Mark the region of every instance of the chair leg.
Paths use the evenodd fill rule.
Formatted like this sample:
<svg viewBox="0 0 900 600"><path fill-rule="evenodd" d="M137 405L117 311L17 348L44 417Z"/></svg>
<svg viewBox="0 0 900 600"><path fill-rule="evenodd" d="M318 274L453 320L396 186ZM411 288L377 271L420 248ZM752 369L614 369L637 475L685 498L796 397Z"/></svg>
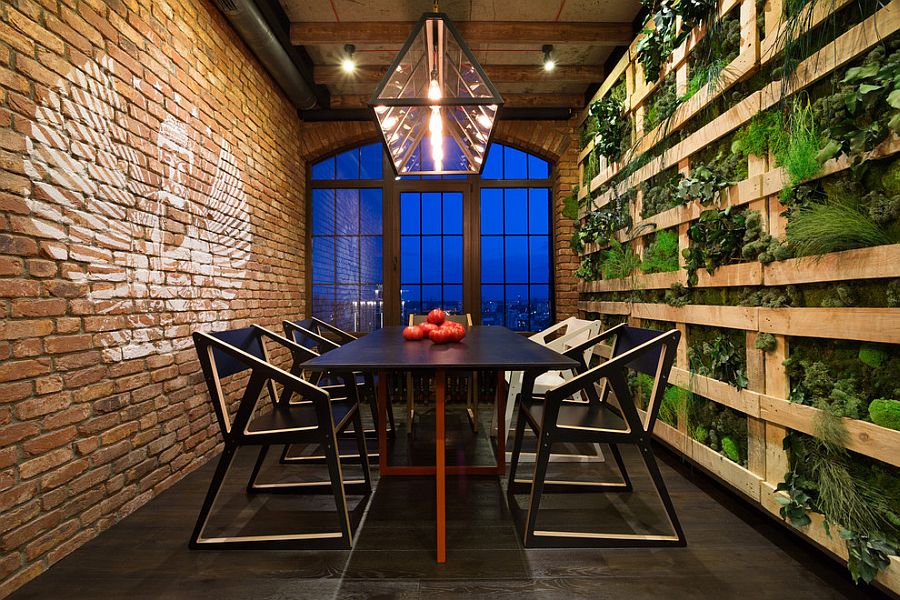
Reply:
<svg viewBox="0 0 900 600"><path fill-rule="evenodd" d="M260 490L254 488L256 480L258 476L269 449L269 445L262 445L260 449L258 456L247 485L247 493L253 493ZM285 453L287 450L287 446L285 446Z"/></svg>
<svg viewBox="0 0 900 600"><path fill-rule="evenodd" d="M524 436L525 422L525 417L520 410L516 425L516 434L512 450L510 465L510 470L508 482L508 494L513 494L515 486L515 477L521 452L522 442Z"/></svg>
<svg viewBox="0 0 900 600"><path fill-rule="evenodd" d="M223 451L210 484L195 526L189 546L193 549L203 547L202 534L205 527L212 508L216 500L236 452L236 447L226 445Z"/></svg>
<svg viewBox="0 0 900 600"><path fill-rule="evenodd" d="M358 409L353 420L353 424L356 434L360 465L362 467L364 480L364 493L368 494L372 492L371 476L368 457L365 433L363 429L361 416Z"/></svg>
<svg viewBox="0 0 900 600"><path fill-rule="evenodd" d="M407 406L407 435L412 435L415 405L414 407L414 392L413 388L414 384L414 379L411 374L407 374L406 378Z"/></svg>
<svg viewBox="0 0 900 600"><path fill-rule="evenodd" d="M352 548L353 539L343 482L342 472L336 438L332 432L326 433L324 446L331 484L343 539L347 549Z"/></svg>
<svg viewBox="0 0 900 600"><path fill-rule="evenodd" d="M633 487L620 451L617 444L609 444L610 449L625 484L625 486L621 491L632 492Z"/></svg>
<svg viewBox="0 0 900 600"><path fill-rule="evenodd" d="M638 447L665 509L666 513L675 532L677 539L674 545L681 546L686 546L686 539L684 533L672 502L650 446L648 442L639 442Z"/></svg>
<svg viewBox="0 0 900 600"><path fill-rule="evenodd" d="M551 446L547 432L542 432L537 449L528 510L523 535L523 546L527 548L531 546L534 535L535 526L544 486L550 455Z"/></svg>

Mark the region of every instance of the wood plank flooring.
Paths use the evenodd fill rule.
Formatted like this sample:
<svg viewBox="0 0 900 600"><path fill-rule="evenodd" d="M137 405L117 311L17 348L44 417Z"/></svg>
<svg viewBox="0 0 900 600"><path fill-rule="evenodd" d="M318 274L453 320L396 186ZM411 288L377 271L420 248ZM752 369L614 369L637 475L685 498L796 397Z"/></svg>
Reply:
<svg viewBox="0 0 900 600"><path fill-rule="evenodd" d="M789 598L793 600L879 597L877 590L852 585L845 568L789 534L777 524L660 448L663 473L688 538L687 549L522 549L514 528L502 482L496 478L448 478L447 563L439 566L434 560L434 483L426 478L392 478L379 481L368 505L359 496L351 499L362 522L353 551L190 551L186 545L215 464L207 464L120 523L99 536L9 597L13 600L43 598L139 600L154 598L269 599L383 598L440 600L446 598L538 599L671 598ZM249 501L243 491L255 454L250 448L240 456L214 514L213 527L222 531L283 531L286 523L299 529L329 522L330 497L258 496ZM561 499L548 497L546 519L580 525L622 527L623 520L651 530L658 526L652 515L658 507L634 452L623 449L635 483L635 493L603 497L596 495L568 495ZM470 436L461 408L456 406L447 423L457 431L448 451L448 463L458 455L481 455L487 447L487 435ZM429 419L426 413L419 424L412 444L401 429L392 458L426 460L434 441L428 439ZM573 476L587 477L609 468L601 463L550 465ZM274 478L318 467L279 467L271 463L262 476Z"/></svg>

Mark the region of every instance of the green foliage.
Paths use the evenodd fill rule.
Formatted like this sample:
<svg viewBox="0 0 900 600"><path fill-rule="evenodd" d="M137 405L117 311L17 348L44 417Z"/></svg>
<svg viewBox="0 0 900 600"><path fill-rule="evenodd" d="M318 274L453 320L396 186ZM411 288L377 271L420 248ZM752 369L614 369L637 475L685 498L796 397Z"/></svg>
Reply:
<svg viewBox="0 0 900 600"><path fill-rule="evenodd" d="M648 274L652 273L677 271L679 267L678 240L678 236L677 232L670 230L664 230L656 233L654 241L647 247L640 267L643 272Z"/></svg>
<svg viewBox="0 0 900 600"><path fill-rule="evenodd" d="M841 538L846 541L849 555L848 568L855 583L861 579L867 583L871 583L879 573L890 565L890 555L897 555L897 548L876 535L866 535L842 529L840 533Z"/></svg>
<svg viewBox="0 0 900 600"><path fill-rule="evenodd" d="M659 76L661 67L670 54L687 36L694 27L709 16L718 5L714 0L641 0L648 13L641 31L642 35L636 47L638 61L643 65L647 83L653 83ZM681 17L680 24L677 17Z"/></svg>
<svg viewBox="0 0 900 600"><path fill-rule="evenodd" d="M740 255L746 231L746 218L743 212L734 210L730 206L722 210L712 209L703 211L697 221L692 224L688 231L691 246L682 250L685 259L689 285L694 285L697 279L696 271L704 267L711 275L719 266L729 263Z"/></svg>
<svg viewBox="0 0 900 600"><path fill-rule="evenodd" d="M900 430L900 401L892 399L882 398L873 400L869 405L868 412L873 423L880 426L896 430Z"/></svg>
<svg viewBox="0 0 900 600"><path fill-rule="evenodd" d="M758 113L751 118L750 122L746 125L735 135L731 148L732 152L741 156L746 160L750 155L761 157L767 156L769 152L782 152L787 143L787 138L782 113L775 110Z"/></svg>
<svg viewBox="0 0 900 600"><path fill-rule="evenodd" d="M666 389L663 395L658 414L658 418L670 425L677 426L678 420L686 418L687 411L692 399L692 395L688 390L670 385Z"/></svg>
<svg viewBox="0 0 900 600"><path fill-rule="evenodd" d="M730 437L724 437L721 441L721 451L725 456L734 462L739 463L741 459L738 447L734 440Z"/></svg>
<svg viewBox="0 0 900 600"><path fill-rule="evenodd" d="M577 195L577 187L572 193L564 199L562 214L563 217L573 220L578 220L579 205Z"/></svg>
<svg viewBox="0 0 900 600"><path fill-rule="evenodd" d="M695 373L729 383L738 389L743 389L747 387L748 383L745 367L745 355L742 347L737 347L731 338L718 331L710 340L701 342L699 348L692 346L688 348L688 357L691 371Z"/></svg>
<svg viewBox="0 0 900 600"><path fill-rule="evenodd" d="M707 32L691 52L689 58L690 62L689 69L691 76L685 93L680 100L685 101L689 99L703 87L707 87L710 92L714 91L721 75L724 70L738 55L740 48L740 20L730 14L712 23Z"/></svg>
<svg viewBox="0 0 900 600"><path fill-rule="evenodd" d="M887 353L875 345L863 344L860 348L858 355L859 360L866 365L873 368L877 368L883 365L888 358Z"/></svg>
<svg viewBox="0 0 900 600"><path fill-rule="evenodd" d="M807 513L812 509L812 497L805 491L811 486L811 482L804 480L796 472L790 471L785 475L785 480L776 486L776 492L787 492L787 497L776 495L775 500L780 506L779 515L795 527L804 527L810 524L811 520Z"/></svg>
<svg viewBox="0 0 900 600"><path fill-rule="evenodd" d="M820 158L820 151L823 146L823 138L809 103L795 100L791 107L787 124L788 136L787 143L775 148L775 155L778 165L783 167L790 186L794 186L814 177L821 171L824 158Z"/></svg>
<svg viewBox="0 0 900 600"><path fill-rule="evenodd" d="M631 226L631 219L628 206L631 195L615 197L604 206L590 213L582 224L575 231L575 242L582 250L585 243L598 243L605 246L610 243L616 231Z"/></svg>
<svg viewBox="0 0 900 600"><path fill-rule="evenodd" d="M588 155L583 172L583 180L581 184L588 188L590 193L590 185L592 181L599 173L599 164L597 150L592 150Z"/></svg>
<svg viewBox="0 0 900 600"><path fill-rule="evenodd" d="M794 245L798 256L819 256L832 252L892 243L892 239L885 230L875 223L855 206L837 201L830 201L823 204L815 204L792 212L786 229L787 239Z"/></svg>
<svg viewBox="0 0 900 600"><path fill-rule="evenodd" d="M691 437L697 441L702 444L707 444L709 437L709 430L702 426L695 426L691 431Z"/></svg>
<svg viewBox="0 0 900 600"><path fill-rule="evenodd" d="M762 333L758 334L754 345L756 349L766 352L771 352L775 350L777 346L776 340L773 334L769 333Z"/></svg>
<svg viewBox="0 0 900 600"><path fill-rule="evenodd" d="M615 94L610 94L591 104L589 111L589 119L595 123L594 132L594 151L605 157L611 162L619 161L625 149L627 133L629 128L629 124L623 109L623 98Z"/></svg>
<svg viewBox="0 0 900 600"><path fill-rule="evenodd" d="M676 307L684 306L690 303L690 289L679 283L673 283L669 290L665 290L664 300L666 304Z"/></svg>
<svg viewBox="0 0 900 600"><path fill-rule="evenodd" d="M704 444L739 464L745 464L747 455L747 420L745 415L699 396L694 396L688 411L688 430L694 432L704 429L707 434Z"/></svg>
<svg viewBox="0 0 900 600"><path fill-rule="evenodd" d="M676 82L674 73L669 73L663 80L657 90L653 93L644 116L643 131L648 132L661 123L669 119L675 111L681 102L676 93Z"/></svg>
<svg viewBox="0 0 900 600"><path fill-rule="evenodd" d="M641 264L641 260L639 256L633 252L629 243L623 244L617 240L612 239L608 250L603 251L602 268L603 279L616 279L630 276Z"/></svg>
<svg viewBox="0 0 900 600"><path fill-rule="evenodd" d="M865 152L871 150L891 133L900 133L900 53L895 39L889 46L879 45L869 52L861 65L848 69L842 79L838 82L834 93L817 100L813 107L816 119L824 125L823 134L827 141L818 159L823 160L846 153L855 162L859 162Z"/></svg>
<svg viewBox="0 0 900 600"><path fill-rule="evenodd" d="M591 254L583 257L579 266L575 272L575 276L586 281L593 281L600 278L601 270L601 256L598 254Z"/></svg>

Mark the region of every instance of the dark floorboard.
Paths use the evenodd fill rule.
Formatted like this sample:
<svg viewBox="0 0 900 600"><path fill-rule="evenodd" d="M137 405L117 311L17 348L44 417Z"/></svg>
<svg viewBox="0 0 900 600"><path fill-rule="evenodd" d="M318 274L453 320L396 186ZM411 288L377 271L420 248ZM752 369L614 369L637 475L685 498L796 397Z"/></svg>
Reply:
<svg viewBox="0 0 900 600"><path fill-rule="evenodd" d="M878 597L874 588L854 586L843 568L714 482L659 449L663 473L688 538L686 549L521 549L502 482L495 478L448 478L447 564L434 563L434 485L428 478L393 478L380 481L372 498L350 497L362 522L353 551L190 551L186 544L216 461L203 467L12 595L11 600L45 598L138 600L154 598L268 599L373 598L397 599L490 598L508 599L701 598L788 598L792 600ZM248 500L243 488L256 454L250 448L239 456L214 514L213 532L285 532L287 522L297 531L329 527L333 522L331 497L260 495ZM541 524L653 531L664 529L655 495L634 451L623 452L636 487L632 494L548 496ZM486 463L491 449L486 435L471 436L460 410L449 417L448 463L460 455ZM410 442L401 430L391 453L394 461L426 462L433 451L433 439L428 439L429 415L425 414L417 425L416 438ZM610 473L605 463L557 463L550 467L570 478ZM324 472L321 467L279 467L272 463L262 471L266 480L301 474L307 478Z"/></svg>

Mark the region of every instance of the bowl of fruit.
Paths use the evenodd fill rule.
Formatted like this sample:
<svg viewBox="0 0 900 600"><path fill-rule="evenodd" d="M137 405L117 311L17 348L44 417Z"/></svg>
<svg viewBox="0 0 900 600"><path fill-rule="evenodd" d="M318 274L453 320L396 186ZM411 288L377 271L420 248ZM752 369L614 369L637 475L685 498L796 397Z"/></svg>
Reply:
<svg viewBox="0 0 900 600"><path fill-rule="evenodd" d="M403 338L408 341L418 341L427 339L436 344L460 342L466 336L466 329L464 325L447 319L447 314L439 308L435 308L428 313L426 321L420 324L406 327L403 331Z"/></svg>

